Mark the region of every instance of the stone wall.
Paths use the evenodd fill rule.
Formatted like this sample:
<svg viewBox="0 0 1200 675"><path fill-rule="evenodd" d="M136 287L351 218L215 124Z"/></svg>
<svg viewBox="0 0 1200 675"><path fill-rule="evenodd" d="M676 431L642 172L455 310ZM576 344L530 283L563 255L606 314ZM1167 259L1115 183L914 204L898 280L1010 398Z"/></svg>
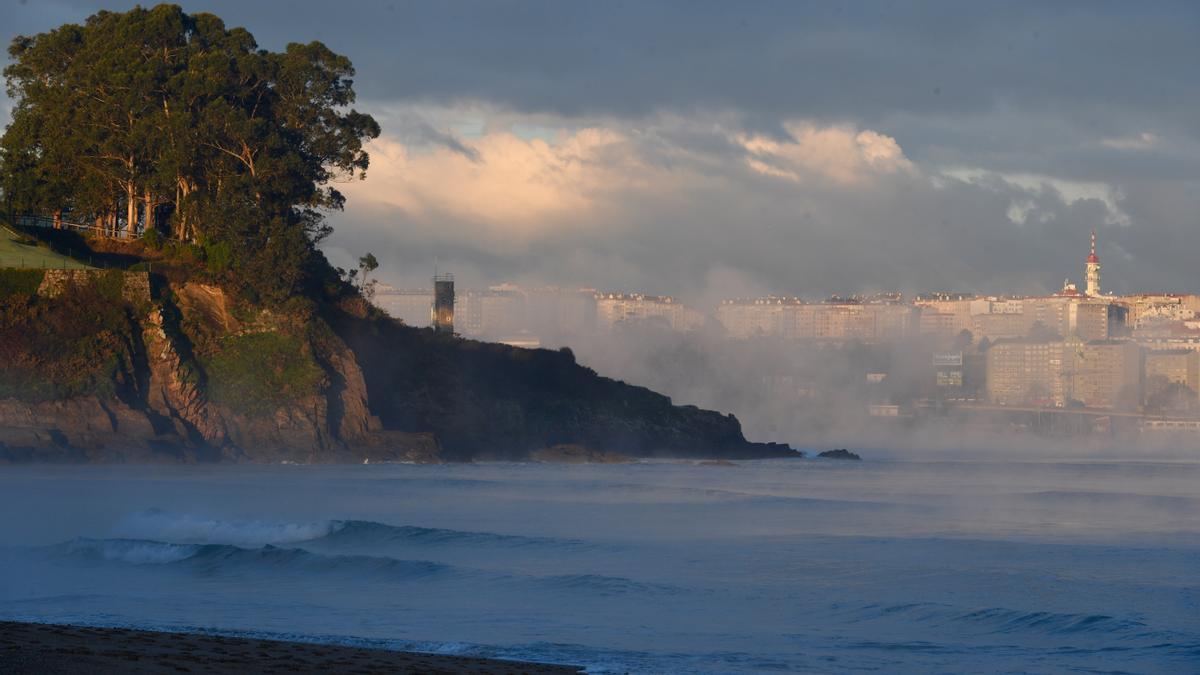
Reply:
<svg viewBox="0 0 1200 675"><path fill-rule="evenodd" d="M45 272L43 280L38 289L38 296L55 297L61 294L65 288L71 285L95 283L102 275L120 275L122 279L122 297L126 301L136 305L151 303L151 289L149 273L144 271L136 272L129 271L103 270L50 269Z"/></svg>

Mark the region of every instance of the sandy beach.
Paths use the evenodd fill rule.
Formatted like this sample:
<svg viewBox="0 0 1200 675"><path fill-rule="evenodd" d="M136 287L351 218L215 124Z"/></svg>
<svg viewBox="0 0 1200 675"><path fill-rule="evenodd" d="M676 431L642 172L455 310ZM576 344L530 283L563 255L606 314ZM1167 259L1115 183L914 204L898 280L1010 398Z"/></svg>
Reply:
<svg viewBox="0 0 1200 675"><path fill-rule="evenodd" d="M47 624L0 622L0 672L50 674L137 673L461 673L559 675L583 672L576 667L329 645L192 634Z"/></svg>

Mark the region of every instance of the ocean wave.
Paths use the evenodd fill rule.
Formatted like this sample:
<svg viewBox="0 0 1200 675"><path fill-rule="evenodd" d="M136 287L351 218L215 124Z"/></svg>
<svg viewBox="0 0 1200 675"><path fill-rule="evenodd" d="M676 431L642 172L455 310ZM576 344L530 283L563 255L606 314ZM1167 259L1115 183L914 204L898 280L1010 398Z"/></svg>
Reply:
<svg viewBox="0 0 1200 675"><path fill-rule="evenodd" d="M175 563L189 558L197 554L203 546L178 544L144 540L128 539L91 539L79 538L53 548L58 552L69 556L98 560L120 562L138 565L157 565Z"/></svg>
<svg viewBox="0 0 1200 675"><path fill-rule="evenodd" d="M589 544L580 540L500 534L496 533L464 531L449 529L390 525L371 521L348 520L344 521L332 521L329 533L320 538L324 543L366 545L392 543L398 542L429 545L451 545L458 544L499 546L515 548L532 547L573 548L589 548Z"/></svg>
<svg viewBox="0 0 1200 675"><path fill-rule="evenodd" d="M533 578L533 584L546 588L602 595L623 595L627 594L644 595L674 595L687 592L687 589L666 584L638 581L630 578L593 574L575 574L571 575L556 575Z"/></svg>
<svg viewBox="0 0 1200 675"><path fill-rule="evenodd" d="M326 554L297 547L280 547L269 545L256 548L245 548L227 544L183 544L146 540L82 538L47 548L54 558L81 561L89 565L98 561L181 570L207 576L255 574L313 576L337 575L344 578L395 581L425 580L436 577L440 580L458 582L470 579L525 592L548 592L558 596L575 594L589 596L666 596L692 592L683 587L600 574L531 575L464 568L445 563L423 560L413 560L377 555Z"/></svg>
<svg viewBox="0 0 1200 675"><path fill-rule="evenodd" d="M1135 508L1145 508L1193 513L1200 508L1200 498L1174 495L1153 495L1133 493L1053 490L1023 493L1016 493L1014 496L1028 502L1051 505L1074 505L1092 508L1099 506L1124 509Z"/></svg>
<svg viewBox="0 0 1200 675"><path fill-rule="evenodd" d="M257 546L286 544L312 540L328 535L336 526L337 521L324 521L305 523L289 523L255 520L220 520L154 509L128 515L116 525L115 533L123 538L199 544L228 544L242 546Z"/></svg>
<svg viewBox="0 0 1200 675"><path fill-rule="evenodd" d="M917 602L891 605L871 605L861 608L852 622L900 617L906 622L934 624L940 626L958 625L962 627L973 627L986 633L1003 634L1021 633L1051 635L1094 634L1147 637L1149 629L1145 623L1136 619L1097 614L1032 611L995 607L965 610L941 603Z"/></svg>
<svg viewBox="0 0 1200 675"><path fill-rule="evenodd" d="M149 565L179 568L184 567L209 573L268 572L293 571L307 573L333 573L399 579L414 579L455 572L458 568L442 563L419 560L406 560L381 556L351 555L325 555L302 549L268 545L258 548L244 548L227 544L179 544L147 540L111 539L78 539L49 548L51 552L60 556L90 561L99 560L142 566Z"/></svg>
<svg viewBox="0 0 1200 675"><path fill-rule="evenodd" d="M579 540L537 537L391 524L361 520L330 520L302 523L290 523L259 520L219 520L169 512L155 509L131 514L120 521L114 531L119 538L168 542L180 544L225 544L244 547L298 544L343 545L361 548L385 544L500 546L512 548L531 547L552 547L558 549L574 549L591 548L590 544Z"/></svg>
<svg viewBox="0 0 1200 675"><path fill-rule="evenodd" d="M1097 614L1061 613L1042 611L1024 611L1002 608L986 608L963 613L954 618L957 620L981 624L991 627L998 633L1028 632L1060 635L1082 633L1096 633L1111 634L1146 630L1146 624L1137 620Z"/></svg>

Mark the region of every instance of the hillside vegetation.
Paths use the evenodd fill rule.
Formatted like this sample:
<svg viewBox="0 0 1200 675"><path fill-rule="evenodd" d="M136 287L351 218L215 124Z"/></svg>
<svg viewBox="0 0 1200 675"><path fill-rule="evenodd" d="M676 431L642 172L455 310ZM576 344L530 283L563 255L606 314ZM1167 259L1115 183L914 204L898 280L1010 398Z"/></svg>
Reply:
<svg viewBox="0 0 1200 675"><path fill-rule="evenodd" d="M464 461L476 459L526 459L554 447L575 446L597 456L740 457L795 456L786 446L747 443L735 418L672 403L666 396L602 377L576 363L570 351L528 350L478 342L405 326L353 298L315 310L295 306L288 314L244 302L217 286L138 273L96 271L78 274L54 286L36 270L5 274L7 290L0 301L0 459L15 461Z"/></svg>
<svg viewBox="0 0 1200 675"><path fill-rule="evenodd" d="M261 49L246 29L227 27L217 16L162 6L96 13L83 23L13 40L4 74L16 107L0 143L0 201L8 224L44 224L0 237L0 309L0 461L432 461L486 458L523 459L552 447L573 446L572 456L608 455L728 457L791 456L787 447L747 443L733 417L674 405L666 397L599 376L576 363L568 351L525 350L475 342L402 325L369 306L362 292L378 262L367 253L352 272L333 268L316 246L330 231L322 213L344 207L333 181L363 177L370 161L363 144L380 133L374 119L354 110L353 65L318 42L288 45L281 53ZM24 251L57 257L56 269L25 269Z"/></svg>

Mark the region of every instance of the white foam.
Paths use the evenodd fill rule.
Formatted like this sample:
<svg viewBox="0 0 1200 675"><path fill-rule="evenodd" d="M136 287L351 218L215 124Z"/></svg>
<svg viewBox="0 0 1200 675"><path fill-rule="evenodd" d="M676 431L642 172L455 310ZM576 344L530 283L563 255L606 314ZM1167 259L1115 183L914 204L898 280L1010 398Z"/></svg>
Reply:
<svg viewBox="0 0 1200 675"><path fill-rule="evenodd" d="M289 523L253 520L220 520L155 510L135 513L123 518L116 527L116 535L124 537L193 544L226 544L249 547L293 543L327 536L339 526L331 521L304 523Z"/></svg>

